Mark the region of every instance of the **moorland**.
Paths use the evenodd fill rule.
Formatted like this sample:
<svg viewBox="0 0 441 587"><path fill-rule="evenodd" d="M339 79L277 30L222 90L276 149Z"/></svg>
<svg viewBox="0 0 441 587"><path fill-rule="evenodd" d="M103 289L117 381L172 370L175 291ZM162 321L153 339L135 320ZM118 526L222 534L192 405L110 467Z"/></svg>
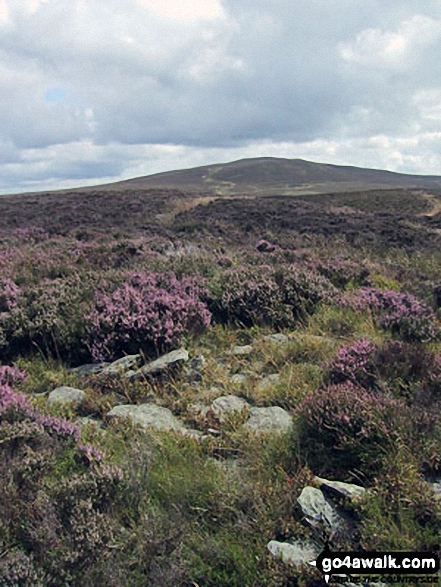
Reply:
<svg viewBox="0 0 441 587"><path fill-rule="evenodd" d="M0 197L0 538L0 585L10 587L78 585L193 587L279 587L324 585L319 572L302 562L321 552L326 542L334 550L438 550L441 527L441 415L441 180L268 158L165 174L98 187Z"/></svg>

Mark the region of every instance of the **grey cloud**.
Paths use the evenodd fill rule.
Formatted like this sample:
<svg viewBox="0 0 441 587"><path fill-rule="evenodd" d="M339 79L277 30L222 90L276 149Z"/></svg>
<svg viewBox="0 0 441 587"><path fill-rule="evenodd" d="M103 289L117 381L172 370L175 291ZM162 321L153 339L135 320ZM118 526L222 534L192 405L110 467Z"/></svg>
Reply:
<svg viewBox="0 0 441 587"><path fill-rule="evenodd" d="M85 0L83 12L70 0L46 2L33 14L26 9L26 0L14 0L10 5L10 22L0 22L0 161L17 158L17 151L39 148L45 158L45 147L89 140L98 145L178 144L193 148L247 149L250 143L262 141L304 143L320 139L343 141L359 140L381 134L407 137L441 128L437 107L441 82L441 34L437 34L437 21L441 21L441 5L434 0L415 2L408 0L367 0L359 4L349 0L290 0L223 0L225 17L206 21L167 20L146 10L134 0ZM26 164L36 178L118 176L130 162L123 157L119 166L92 160L88 163L76 152L77 163L58 158L47 162L47 168L21 160L21 174ZM50 86L64 88L66 97L59 103L48 103L43 97ZM18 181L18 168L0 171L11 182ZM404 35L407 49L400 51L398 35ZM433 35L424 28L433 19Z"/></svg>

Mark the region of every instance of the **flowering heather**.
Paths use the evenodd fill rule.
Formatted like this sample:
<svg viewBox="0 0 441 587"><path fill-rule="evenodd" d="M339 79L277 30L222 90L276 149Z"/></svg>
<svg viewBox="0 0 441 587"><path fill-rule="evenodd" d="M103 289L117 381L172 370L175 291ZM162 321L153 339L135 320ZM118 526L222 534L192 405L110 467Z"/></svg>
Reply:
<svg viewBox="0 0 441 587"><path fill-rule="evenodd" d="M439 335L439 330L434 313L431 308L411 294L389 290L382 290L370 287L363 287L347 294L341 298L341 303L357 310L370 309L378 319L382 328L387 329L401 337L403 340L427 342L436 339Z"/></svg>
<svg viewBox="0 0 441 587"><path fill-rule="evenodd" d="M391 441L397 437L398 431L396 426L398 414L403 414L407 408L401 401L378 393L372 393L347 381L341 384L327 386L305 396L300 405L298 413L300 418L302 434L301 441L310 446L311 458L323 467L349 471L354 468L361 470L377 465L385 447Z"/></svg>
<svg viewBox="0 0 441 587"><path fill-rule="evenodd" d="M0 281L0 318L4 314L16 308L18 304L18 299L20 292L20 288L10 279L4 279Z"/></svg>
<svg viewBox="0 0 441 587"><path fill-rule="evenodd" d="M134 273L111 294L100 291L96 292L93 310L85 316L88 326L87 342L94 360L103 360L112 359L132 351L137 352L141 349L149 353L163 351L177 345L184 334L201 331L209 325L211 316L201 298L203 291L195 278L184 278L180 280L171 272L165 274L148 272L149 273Z"/></svg>
<svg viewBox="0 0 441 587"><path fill-rule="evenodd" d="M345 381L350 381L363 387L369 387L374 384L375 380L374 369L375 371L375 353L378 347L369 340L361 339L347 346L341 348L334 359L328 364L329 380L333 383L342 383Z"/></svg>
<svg viewBox="0 0 441 587"><path fill-rule="evenodd" d="M316 265L316 270L327 278L337 287L342 289L349 285L366 285L369 276L369 272L367 268L360 264L350 260L341 255L338 255L328 260L319 260Z"/></svg>

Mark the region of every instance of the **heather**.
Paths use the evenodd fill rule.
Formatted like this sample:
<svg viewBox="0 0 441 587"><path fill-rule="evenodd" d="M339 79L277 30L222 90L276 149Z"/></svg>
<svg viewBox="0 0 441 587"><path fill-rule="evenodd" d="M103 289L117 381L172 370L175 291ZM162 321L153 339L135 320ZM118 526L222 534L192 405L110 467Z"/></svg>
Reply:
<svg viewBox="0 0 441 587"><path fill-rule="evenodd" d="M0 585L11 587L43 585L267 587L315 586L316 571L282 563L267 550L268 541L314 540L321 549L328 538L333 549L434 549L441 529L441 513L433 488L441 475L441 356L439 311L433 297L440 280L439 238L408 192L367 193L285 197L215 199L176 190L137 190L114 194L97 190L89 194L29 196L16 208L5 198L0 206L0 332L0 490L5 497L0 506ZM313 485L316 476L363 485L366 495L344 509L352 515L358 531L346 536L310 529L297 501L304 487ZM155 408L162 418L174 418L175 428L143 427L140 414L138 421L110 416L114 408ZM158 376L150 369L152 362L175 350L185 356ZM283 431L263 433L251 425L258 420L262 429L272 417L290 419ZM64 403L50 400L52 391L81 392L81 399ZM103 372L109 362L121 359L118 368ZM218 406L238 407L224 413Z"/></svg>

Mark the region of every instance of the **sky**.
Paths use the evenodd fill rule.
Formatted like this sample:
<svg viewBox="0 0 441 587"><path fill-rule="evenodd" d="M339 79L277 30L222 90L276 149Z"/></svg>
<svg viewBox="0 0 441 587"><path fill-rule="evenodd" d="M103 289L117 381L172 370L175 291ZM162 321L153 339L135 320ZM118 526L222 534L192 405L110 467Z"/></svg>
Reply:
<svg viewBox="0 0 441 587"><path fill-rule="evenodd" d="M441 175L441 0L0 0L0 194L98 184L164 171L257 156L300 158L321 162L379 168L408 173Z"/></svg>

